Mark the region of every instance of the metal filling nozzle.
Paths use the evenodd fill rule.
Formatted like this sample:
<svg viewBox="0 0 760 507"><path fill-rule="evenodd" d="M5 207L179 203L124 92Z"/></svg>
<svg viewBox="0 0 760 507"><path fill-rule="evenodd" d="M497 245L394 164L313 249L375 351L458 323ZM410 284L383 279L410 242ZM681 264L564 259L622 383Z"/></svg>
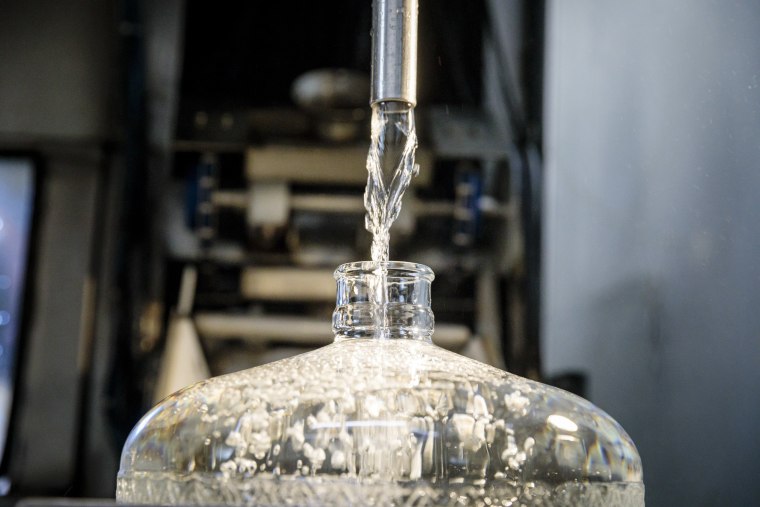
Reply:
<svg viewBox="0 0 760 507"><path fill-rule="evenodd" d="M371 104L388 101L406 102L412 106L416 105L417 29L418 0L373 0L373 35L372 40L373 50L371 92Z"/></svg>

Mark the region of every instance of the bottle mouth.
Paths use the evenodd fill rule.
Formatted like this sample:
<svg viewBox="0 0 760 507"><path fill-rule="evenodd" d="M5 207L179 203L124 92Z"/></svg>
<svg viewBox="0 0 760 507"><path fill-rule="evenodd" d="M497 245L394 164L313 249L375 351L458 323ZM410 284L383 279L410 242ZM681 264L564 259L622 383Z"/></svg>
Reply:
<svg viewBox="0 0 760 507"><path fill-rule="evenodd" d="M401 261L387 261L383 262L363 261L357 261L340 265L333 274L336 281L346 277L365 276L376 276L379 270L384 271L388 278L397 280L402 279L408 279L412 281L418 280L432 282L435 277L434 273L431 268L425 265L416 263Z"/></svg>
<svg viewBox="0 0 760 507"><path fill-rule="evenodd" d="M335 272L337 287L336 307L333 316L333 329L338 339L347 338L382 338L395 339L404 338L430 341L434 326L434 318L430 305L430 289L434 274L430 268L421 264L395 261L382 262L360 261L341 265Z"/></svg>

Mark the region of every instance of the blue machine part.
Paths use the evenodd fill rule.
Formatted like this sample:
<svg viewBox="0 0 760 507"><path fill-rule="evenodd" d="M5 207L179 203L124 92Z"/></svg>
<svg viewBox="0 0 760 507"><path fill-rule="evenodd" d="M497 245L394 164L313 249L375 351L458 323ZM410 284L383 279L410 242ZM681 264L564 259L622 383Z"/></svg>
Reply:
<svg viewBox="0 0 760 507"><path fill-rule="evenodd" d="M469 167L458 170L455 182L455 202L453 232L452 239L455 245L462 247L472 246L477 238L480 226L481 212L479 205L483 190L483 182L481 173L477 168Z"/></svg>

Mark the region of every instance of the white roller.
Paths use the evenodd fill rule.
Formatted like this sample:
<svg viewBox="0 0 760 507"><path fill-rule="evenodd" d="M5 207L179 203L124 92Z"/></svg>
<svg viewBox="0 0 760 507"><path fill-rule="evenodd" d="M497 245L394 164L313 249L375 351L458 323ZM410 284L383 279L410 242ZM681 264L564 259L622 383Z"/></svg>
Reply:
<svg viewBox="0 0 760 507"><path fill-rule="evenodd" d="M200 335L208 339L242 339L256 344L279 342L316 346L326 345L334 340L330 321L326 319L279 315L275 316L249 315L236 315L220 313L200 313L195 316L195 322ZM471 338L470 329L464 325L440 323L435 326L433 339L436 344L442 347L455 350L464 346Z"/></svg>
<svg viewBox="0 0 760 507"><path fill-rule="evenodd" d="M287 225L290 212L290 194L288 185L283 182L259 182L249 187L249 203L247 211L247 221L250 226L283 226Z"/></svg>
<svg viewBox="0 0 760 507"><path fill-rule="evenodd" d="M330 302L335 299L335 282L332 269L316 269L281 267L250 267L243 270L241 277L241 292L244 297L251 299L278 301L321 301Z"/></svg>

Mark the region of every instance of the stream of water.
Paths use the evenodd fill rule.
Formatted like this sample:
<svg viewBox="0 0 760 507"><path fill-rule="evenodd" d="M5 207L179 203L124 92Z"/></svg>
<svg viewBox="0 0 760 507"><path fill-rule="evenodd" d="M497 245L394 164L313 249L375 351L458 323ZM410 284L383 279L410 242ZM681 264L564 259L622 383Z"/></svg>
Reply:
<svg viewBox="0 0 760 507"><path fill-rule="evenodd" d="M415 153L417 146L417 139L414 118L414 109L406 104L398 102L386 102L372 105L371 143L367 160L368 180L364 197L366 210L365 227L373 236L371 251L371 258L374 263L389 261L389 229L398 216L402 205L402 198L412 179L418 172L419 168L415 163Z"/></svg>
<svg viewBox="0 0 760 507"><path fill-rule="evenodd" d="M413 107L405 103L397 102L381 102L372 105L371 142L367 160L368 179L364 197L366 211L365 227L372 234L371 259L377 264L374 279L369 281L372 287L370 296L374 306L375 337L386 338L388 334L387 309L387 269L384 263L389 260L390 237L390 227L398 217L401 209L403 196L412 179L419 172L419 167L415 162L415 154L417 142Z"/></svg>

